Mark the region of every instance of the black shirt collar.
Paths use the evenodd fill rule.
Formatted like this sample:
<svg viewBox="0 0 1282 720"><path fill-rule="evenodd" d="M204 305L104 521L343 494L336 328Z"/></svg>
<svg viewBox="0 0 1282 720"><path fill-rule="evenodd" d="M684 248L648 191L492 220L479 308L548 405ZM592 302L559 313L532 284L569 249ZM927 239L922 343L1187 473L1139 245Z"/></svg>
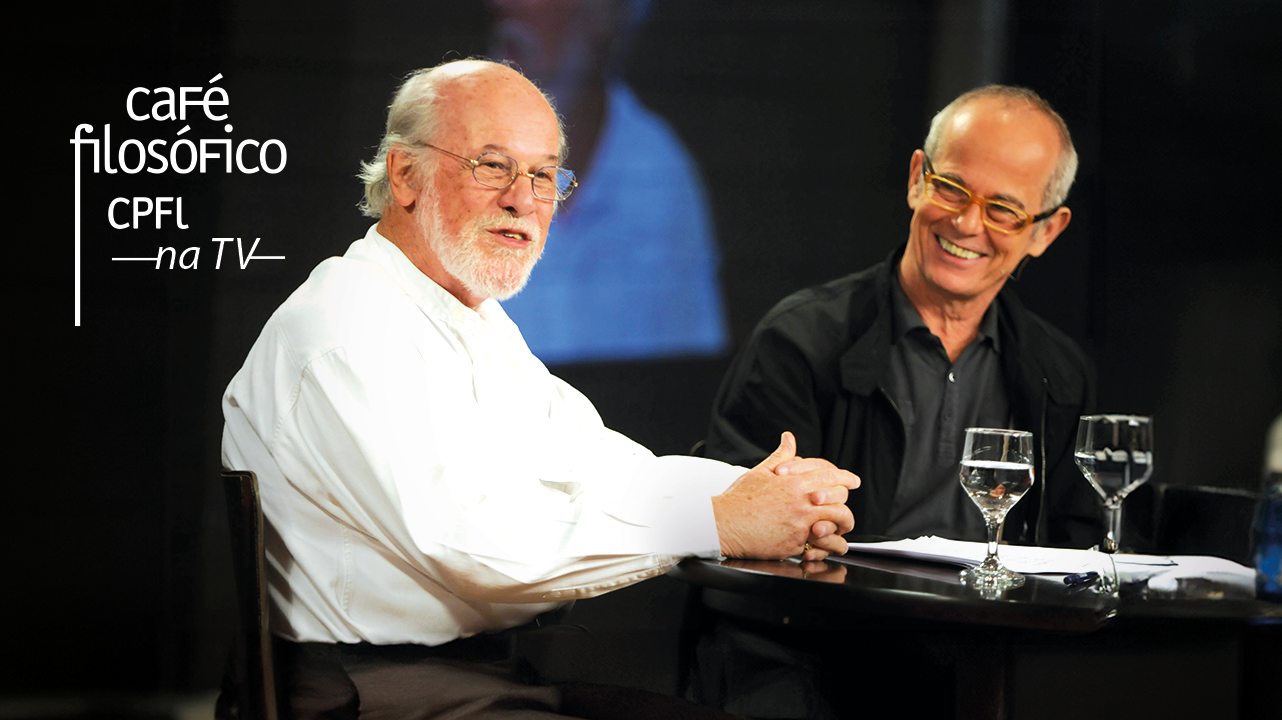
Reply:
<svg viewBox="0 0 1282 720"><path fill-rule="evenodd" d="M910 332L919 329L929 333L929 329L922 319L919 313L905 294L901 286L897 269L891 273L892 335L896 343ZM988 341L996 352L1001 353L1000 336L998 330L998 313L995 303L991 303L983 316L976 340Z"/></svg>

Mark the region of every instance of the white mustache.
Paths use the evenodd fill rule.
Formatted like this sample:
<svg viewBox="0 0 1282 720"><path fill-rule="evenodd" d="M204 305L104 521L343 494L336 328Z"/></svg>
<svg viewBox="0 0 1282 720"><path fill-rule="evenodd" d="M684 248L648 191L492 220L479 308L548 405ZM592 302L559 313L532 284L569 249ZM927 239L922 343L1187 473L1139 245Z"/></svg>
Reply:
<svg viewBox="0 0 1282 720"><path fill-rule="evenodd" d="M479 231L510 230L524 233L529 240L537 243L541 238L541 228L535 223L525 218L519 218L508 216L491 216L475 220L474 228Z"/></svg>

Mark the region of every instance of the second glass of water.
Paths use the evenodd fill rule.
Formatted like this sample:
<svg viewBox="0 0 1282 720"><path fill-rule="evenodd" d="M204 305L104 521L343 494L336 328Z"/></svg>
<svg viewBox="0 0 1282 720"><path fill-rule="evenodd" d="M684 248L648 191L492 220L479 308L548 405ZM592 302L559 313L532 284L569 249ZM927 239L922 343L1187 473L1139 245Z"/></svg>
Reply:
<svg viewBox="0 0 1282 720"><path fill-rule="evenodd" d="M1002 566L998 558L998 549L1001 527L1008 512L1033 484L1032 434L1026 431L980 428L967 428L963 456L960 467L960 481L964 490L983 513L987 531L987 556L979 566L962 571L961 578L965 584L983 587L1020 587L1024 582L1023 576Z"/></svg>
<svg viewBox="0 0 1282 720"><path fill-rule="evenodd" d="M1121 547L1122 503L1129 494L1148 480L1153 470L1153 431L1151 418L1144 416L1108 414L1081 416L1076 442L1075 461L1082 473L1104 502L1108 520L1103 546L1104 551L1110 553L1118 552Z"/></svg>

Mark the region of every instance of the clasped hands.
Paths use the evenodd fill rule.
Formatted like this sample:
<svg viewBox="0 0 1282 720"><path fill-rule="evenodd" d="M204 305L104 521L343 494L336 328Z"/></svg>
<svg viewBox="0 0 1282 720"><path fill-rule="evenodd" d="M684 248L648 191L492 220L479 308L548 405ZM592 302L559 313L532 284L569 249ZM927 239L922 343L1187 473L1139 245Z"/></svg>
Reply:
<svg viewBox="0 0 1282 720"><path fill-rule="evenodd" d="M844 554L848 547L843 535L854 528L854 518L846 503L849 491L859 487L860 478L823 459L796 457L796 441L791 432L783 432L779 447L761 463L739 478L722 494L712 498L722 554L728 557L759 559L779 559L799 555L810 561L821 560L831 554Z"/></svg>

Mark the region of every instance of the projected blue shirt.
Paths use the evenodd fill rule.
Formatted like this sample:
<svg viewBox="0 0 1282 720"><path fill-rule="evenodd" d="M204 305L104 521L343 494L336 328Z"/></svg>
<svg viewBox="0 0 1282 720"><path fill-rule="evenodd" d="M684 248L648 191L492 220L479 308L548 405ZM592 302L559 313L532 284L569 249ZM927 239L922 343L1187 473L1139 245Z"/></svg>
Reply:
<svg viewBox="0 0 1282 720"><path fill-rule="evenodd" d="M617 82L608 89L606 123L592 166L583 170L584 185L552 222L545 253L521 294L503 303L504 310L519 325L532 352L547 364L713 354L722 351L728 340L718 276L718 253L704 190L694 161L664 121L641 105L627 86Z"/></svg>

